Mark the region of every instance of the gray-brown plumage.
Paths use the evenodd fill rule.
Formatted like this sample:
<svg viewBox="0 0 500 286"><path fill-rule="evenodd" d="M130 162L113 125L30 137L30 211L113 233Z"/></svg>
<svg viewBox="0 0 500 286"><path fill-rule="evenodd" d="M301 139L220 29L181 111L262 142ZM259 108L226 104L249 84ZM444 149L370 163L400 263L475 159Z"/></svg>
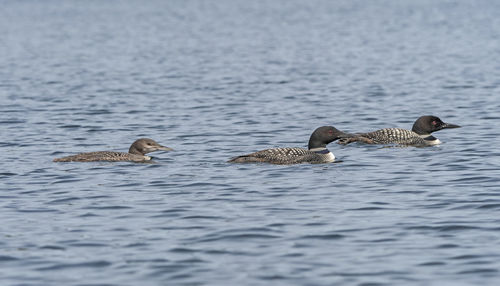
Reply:
<svg viewBox="0 0 500 286"><path fill-rule="evenodd" d="M159 144L155 141L151 139L147 138L142 138L135 141L130 147L128 153L123 152L109 151L103 151L82 153L75 155L59 158L54 159L53 162L81 162L104 161L125 161L142 162L151 160L151 157L144 155L151 152L162 150L163 151L170 151L174 149L166 147Z"/></svg>
<svg viewBox="0 0 500 286"><path fill-rule="evenodd" d="M327 144L343 137L345 133L342 132L331 126L324 126L316 129L312 134L309 141L308 149L294 147L294 148L289 147L268 149L236 157L229 160L228 162L235 163L254 163L259 162L263 163L280 164L316 163L326 163L334 161L335 157L326 147Z"/></svg>
<svg viewBox="0 0 500 286"><path fill-rule="evenodd" d="M348 144L354 142L361 142L369 144L394 144L408 146L430 146L440 144L440 140L431 135L431 133L437 131L448 128L457 128L461 126L453 124L445 123L435 116L422 116L416 120L411 131L409 130L398 128L387 128L378 130L373 132L353 134L350 138L344 138L338 141L339 144Z"/></svg>

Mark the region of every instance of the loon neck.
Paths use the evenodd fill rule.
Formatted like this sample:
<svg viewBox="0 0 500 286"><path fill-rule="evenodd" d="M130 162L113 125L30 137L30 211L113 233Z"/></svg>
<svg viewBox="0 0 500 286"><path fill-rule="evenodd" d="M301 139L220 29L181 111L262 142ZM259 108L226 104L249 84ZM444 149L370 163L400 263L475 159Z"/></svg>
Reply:
<svg viewBox="0 0 500 286"><path fill-rule="evenodd" d="M430 136L430 133L426 131L424 131L419 128L415 126L412 129L413 132L417 133L420 137L429 136Z"/></svg>
<svg viewBox="0 0 500 286"><path fill-rule="evenodd" d="M424 134L422 135L418 135L425 141L425 145L437 145L441 144L441 141L435 137L429 134Z"/></svg>
<svg viewBox="0 0 500 286"><path fill-rule="evenodd" d="M430 141L436 140L437 138L432 135L427 133L428 134L419 134L419 137L425 140Z"/></svg>
<svg viewBox="0 0 500 286"><path fill-rule="evenodd" d="M144 156L144 153L140 152L134 145L132 145L129 150L128 153L133 154Z"/></svg>
<svg viewBox="0 0 500 286"><path fill-rule="evenodd" d="M309 150L321 148L326 148L326 144L324 143L319 142L315 141L310 141L308 145L308 148Z"/></svg>
<svg viewBox="0 0 500 286"><path fill-rule="evenodd" d="M325 148L321 147L317 148L308 149L311 151L318 154L326 154L330 153L330 149L329 151L325 146Z"/></svg>

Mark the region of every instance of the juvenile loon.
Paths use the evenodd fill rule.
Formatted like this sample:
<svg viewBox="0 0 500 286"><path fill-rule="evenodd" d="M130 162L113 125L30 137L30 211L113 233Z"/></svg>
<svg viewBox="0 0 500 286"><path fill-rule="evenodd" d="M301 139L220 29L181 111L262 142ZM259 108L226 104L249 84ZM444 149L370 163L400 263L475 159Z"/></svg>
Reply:
<svg viewBox="0 0 500 286"><path fill-rule="evenodd" d="M343 137L345 133L342 132L331 126L323 126L316 129L312 134L309 140L308 149L300 148L291 148L289 147L268 149L249 154L236 157L229 160L230 163L250 163L259 162L275 164L288 164L311 163L328 163L334 161L335 157L326 147L327 144Z"/></svg>
<svg viewBox="0 0 500 286"><path fill-rule="evenodd" d="M151 160L151 157L144 155L147 153L153 152L158 150L169 151L174 150L170 148L163 146L159 144L153 140L148 138L142 138L135 141L130 147L128 153L123 152L107 151L90 152L86 153L82 153L75 155L59 158L54 159L53 162L81 162L104 161L127 161L142 162Z"/></svg>
<svg viewBox="0 0 500 286"><path fill-rule="evenodd" d="M448 128L459 128L460 126L455 124L445 123L438 117L429 115L430 116L422 116L415 121L411 131L409 130L398 128L387 128L378 130L373 132L365 133L352 134L352 137L339 140L338 144L343 144L345 145L356 141L371 144L395 144L409 146L430 146L440 144L440 140L431 135L431 133L437 131Z"/></svg>

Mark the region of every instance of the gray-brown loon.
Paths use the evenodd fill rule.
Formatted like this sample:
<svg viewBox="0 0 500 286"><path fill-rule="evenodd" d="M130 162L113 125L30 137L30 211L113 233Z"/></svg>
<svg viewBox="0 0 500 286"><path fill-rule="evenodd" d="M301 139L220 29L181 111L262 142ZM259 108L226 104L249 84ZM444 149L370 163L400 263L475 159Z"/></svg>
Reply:
<svg viewBox="0 0 500 286"><path fill-rule="evenodd" d="M144 155L151 152L162 150L163 151L171 151L174 149L167 147L163 146L159 144L155 141L151 139L147 138L142 138L135 141L130 147L128 153L123 152L107 151L103 151L82 153L75 155L59 158L54 159L53 162L81 162L104 161L128 161L139 162L150 161L151 157Z"/></svg>
<svg viewBox="0 0 500 286"><path fill-rule="evenodd" d="M326 163L333 162L335 158L334 154L329 151L326 147L327 144L343 137L346 134L331 126L323 126L316 129L312 134L309 140L308 149L300 148L297 147L293 148L289 147L268 149L236 157L229 160L228 162L235 163L253 163L258 162L276 164L288 164L311 163Z"/></svg>
<svg viewBox="0 0 500 286"><path fill-rule="evenodd" d="M351 138L344 138L338 141L339 144L348 144L354 142L361 142L369 144L393 144L409 146L430 146L440 144L440 140L431 135L431 133L440 130L450 128L459 128L460 126L455 124L445 123L439 118L435 116L427 115L429 116L422 116L415 121L411 131L409 130L398 128L387 128L378 130L373 132L352 134Z"/></svg>

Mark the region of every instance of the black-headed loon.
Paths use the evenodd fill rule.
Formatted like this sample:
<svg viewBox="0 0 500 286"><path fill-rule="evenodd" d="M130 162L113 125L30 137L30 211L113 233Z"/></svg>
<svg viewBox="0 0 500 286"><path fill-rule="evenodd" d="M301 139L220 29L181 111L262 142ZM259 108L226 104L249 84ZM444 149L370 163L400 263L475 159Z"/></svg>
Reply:
<svg viewBox="0 0 500 286"><path fill-rule="evenodd" d="M289 147L268 149L249 154L236 157L229 160L228 162L235 163L253 163L258 162L276 164L281 164L318 163L329 163L335 161L335 156L326 147L327 144L336 140L344 137L346 134L331 126L323 126L316 129L312 134L309 140L308 149L295 147L293 148Z"/></svg>
<svg viewBox="0 0 500 286"><path fill-rule="evenodd" d="M415 146L419 147L437 145L441 143L441 141L430 134L433 132L449 128L458 128L461 126L455 124L445 123L439 118L435 116L429 115L427 116L422 116L415 121L411 131L409 130L398 128L387 128L378 130L373 132L352 134L350 138L343 138L337 143L342 144L348 144L354 142L361 142L369 144L394 144L408 146Z"/></svg>
<svg viewBox="0 0 500 286"><path fill-rule="evenodd" d="M162 150L163 151L171 151L174 149L167 147L163 146L159 144L155 141L151 139L147 138L142 138L135 141L130 147L128 153L123 152L107 151L90 152L86 153L82 153L75 155L59 158L54 159L53 162L81 162L104 161L128 161L139 162L150 161L151 157L144 155L151 152Z"/></svg>

